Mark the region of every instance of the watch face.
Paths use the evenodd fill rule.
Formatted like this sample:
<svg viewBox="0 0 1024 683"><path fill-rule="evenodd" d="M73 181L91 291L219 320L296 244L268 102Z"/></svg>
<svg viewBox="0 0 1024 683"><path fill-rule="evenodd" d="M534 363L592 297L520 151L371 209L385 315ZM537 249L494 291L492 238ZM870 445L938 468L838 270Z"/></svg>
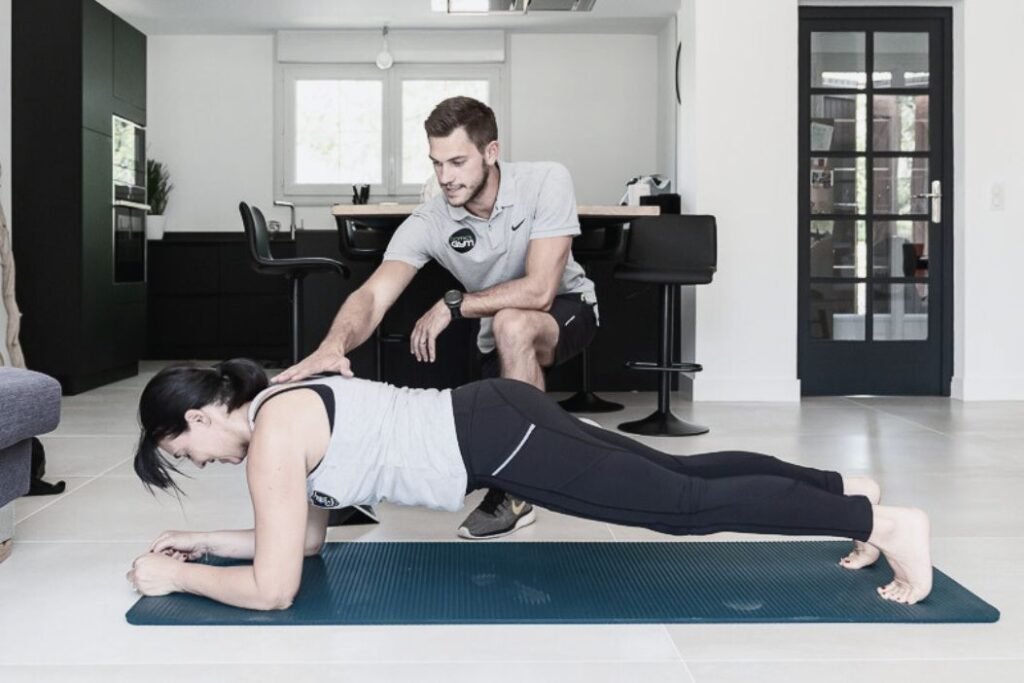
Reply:
<svg viewBox="0 0 1024 683"><path fill-rule="evenodd" d="M444 296L445 303L449 306L456 306L460 305L463 297L462 292L455 290L451 290L446 292Z"/></svg>

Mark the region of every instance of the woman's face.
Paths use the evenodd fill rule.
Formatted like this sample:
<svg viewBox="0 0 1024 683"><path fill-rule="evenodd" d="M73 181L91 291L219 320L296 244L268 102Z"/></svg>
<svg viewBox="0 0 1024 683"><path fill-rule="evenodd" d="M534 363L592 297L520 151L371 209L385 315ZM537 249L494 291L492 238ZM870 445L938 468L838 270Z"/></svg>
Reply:
<svg viewBox="0 0 1024 683"><path fill-rule="evenodd" d="M200 468L211 462L238 464L246 457L247 445L230 426L226 409L221 405L213 405L198 409L193 409L186 412L187 430L175 437L161 440L158 445L165 452L176 460L187 459Z"/></svg>

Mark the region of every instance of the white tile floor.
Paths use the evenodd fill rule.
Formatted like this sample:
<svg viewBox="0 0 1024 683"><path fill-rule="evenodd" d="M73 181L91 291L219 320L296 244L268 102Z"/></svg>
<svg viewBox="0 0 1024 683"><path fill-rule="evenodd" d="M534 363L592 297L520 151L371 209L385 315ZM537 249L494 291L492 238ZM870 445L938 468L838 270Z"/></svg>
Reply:
<svg viewBox="0 0 1024 683"><path fill-rule="evenodd" d="M588 683L631 681L974 681L1024 681L1024 403L965 404L941 399L810 399L798 404L679 404L676 412L712 426L711 434L688 439L646 439L649 444L677 454L727 448L759 450L804 464L877 476L889 501L923 506L933 515L935 564L1003 611L1000 623L989 625L894 625L512 626L255 628L131 627L123 616L136 599L122 576L132 560L161 529L249 526L251 519L241 468L215 465L194 473L182 505L165 495L154 499L142 490L130 467L137 395L158 366L147 366L141 376L64 400L61 428L43 439L48 451L48 480L66 479L69 489L62 496L18 500L15 552L0 567L0 681L279 681L283 679L346 681L584 681ZM332 540L451 540L462 515L382 506L383 525L330 531ZM541 511L538 523L514 536L515 541L666 539L645 531L579 520ZM610 394L628 406L624 413L597 417L606 426L647 414L653 403L652 395Z"/></svg>

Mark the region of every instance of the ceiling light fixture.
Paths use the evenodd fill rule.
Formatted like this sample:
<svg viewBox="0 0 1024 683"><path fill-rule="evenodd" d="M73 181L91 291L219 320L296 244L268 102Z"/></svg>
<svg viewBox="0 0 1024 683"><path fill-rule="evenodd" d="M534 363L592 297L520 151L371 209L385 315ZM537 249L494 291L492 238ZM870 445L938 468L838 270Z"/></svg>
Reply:
<svg viewBox="0 0 1024 683"><path fill-rule="evenodd" d="M440 12L464 14L487 14L491 9L491 5L490 0L431 0L431 11ZM514 0L510 3L514 5Z"/></svg>
<svg viewBox="0 0 1024 683"><path fill-rule="evenodd" d="M394 63L394 59L389 51L388 44L388 28L386 24L382 29L383 47L376 57L376 65L379 69L384 70L390 69Z"/></svg>

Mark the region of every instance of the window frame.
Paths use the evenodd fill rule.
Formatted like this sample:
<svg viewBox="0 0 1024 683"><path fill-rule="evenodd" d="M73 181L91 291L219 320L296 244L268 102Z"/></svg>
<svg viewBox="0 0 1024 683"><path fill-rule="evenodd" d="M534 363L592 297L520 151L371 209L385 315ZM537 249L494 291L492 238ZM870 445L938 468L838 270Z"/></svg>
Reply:
<svg viewBox="0 0 1024 683"><path fill-rule="evenodd" d="M384 199L419 196L422 184L401 184L402 148L402 82L408 80L485 80L489 82L490 105L495 112L499 133L499 144L505 136L505 64L402 64L385 71L363 64L344 64L278 63L277 92L275 99L275 200L291 201L302 206L320 204L326 198L347 203L351 196L351 184L322 184L296 183L294 178L295 156L295 84L297 80L315 79L334 80L373 80L382 82L382 183L370 185L371 198Z"/></svg>

